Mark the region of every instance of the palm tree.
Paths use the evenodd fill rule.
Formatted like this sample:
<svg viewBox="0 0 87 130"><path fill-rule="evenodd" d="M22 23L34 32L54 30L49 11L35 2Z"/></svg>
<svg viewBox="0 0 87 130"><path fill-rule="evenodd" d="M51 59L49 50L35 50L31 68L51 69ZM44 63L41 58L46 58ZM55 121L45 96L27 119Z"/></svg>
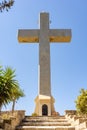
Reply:
<svg viewBox="0 0 87 130"><path fill-rule="evenodd" d="M24 96L24 94L22 90L20 88L17 80L15 80L16 75L15 74L15 70L11 69L13 68L8 67L6 68L4 69L6 70L0 69L1 74L0 77L0 108L2 108L2 106L7 104L12 101L16 101L16 99L17 99Z"/></svg>
<svg viewBox="0 0 87 130"><path fill-rule="evenodd" d="M11 92L9 88L10 88L10 86L8 87L7 83L8 85L7 80L7 79L4 75L4 71L0 65L0 111L2 107L2 106L8 103L10 99L10 96Z"/></svg>
<svg viewBox="0 0 87 130"><path fill-rule="evenodd" d="M16 89L13 89L12 100L13 104L12 105L12 112L14 112L14 109L16 101L17 100L21 97L24 97L25 96L23 91L20 87L19 89L19 86L17 86Z"/></svg>

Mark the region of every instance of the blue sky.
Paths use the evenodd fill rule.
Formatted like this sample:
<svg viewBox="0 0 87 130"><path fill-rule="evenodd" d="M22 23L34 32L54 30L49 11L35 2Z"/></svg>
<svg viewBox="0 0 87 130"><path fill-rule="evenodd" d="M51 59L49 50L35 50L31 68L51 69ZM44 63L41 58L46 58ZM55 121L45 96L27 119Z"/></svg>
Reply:
<svg viewBox="0 0 87 130"><path fill-rule="evenodd" d="M35 105L34 100L37 95L38 91L38 55L38 44L19 44L17 39L18 29L38 29L38 23L39 13L43 11L48 12L49 12L51 21L50 28L62 29L66 29L71 28L72 30L72 39L70 43L69 44L65 43L62 44L58 43L54 44L52 43L50 47L51 51L51 81L52 95L54 96L55 100L55 108L60 114L64 114L64 111L67 110L75 109L75 104L74 102L81 88L87 89L87 0L32 0L16 0L13 7L9 11L9 12L4 11L3 13L0 13L0 64L4 66L4 67L9 66L16 70L16 79L18 80L21 87L24 91L26 96L18 101L16 105L16 109L19 109L26 110L26 114L31 115L34 111ZM11 108L11 104L10 106L9 104L5 110L10 110Z"/></svg>

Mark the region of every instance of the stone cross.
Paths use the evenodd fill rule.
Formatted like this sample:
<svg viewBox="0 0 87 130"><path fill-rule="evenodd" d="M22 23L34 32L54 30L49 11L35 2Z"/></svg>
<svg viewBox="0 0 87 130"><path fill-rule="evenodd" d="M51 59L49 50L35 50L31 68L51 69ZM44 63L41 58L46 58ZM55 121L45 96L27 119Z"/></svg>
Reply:
<svg viewBox="0 0 87 130"><path fill-rule="evenodd" d="M44 12L40 13L40 29L36 29L28 30L30 29L26 30L28 29L19 30L18 35L18 40L19 42L28 43L38 43L39 41L39 94L42 95L46 95L50 96L51 94L51 89L50 72L50 44L48 43L53 42L53 43L55 42L59 42L61 43L66 42L70 42L71 38L71 30L69 29L49 29L49 24L50 22L49 17L49 13L42 13Z"/></svg>
<svg viewBox="0 0 87 130"><path fill-rule="evenodd" d="M52 112L54 112L54 105L53 107L54 100L51 94L51 87L50 68L50 42L52 43L57 42L61 43L66 42L70 42L71 38L71 29L49 29L49 24L50 22L49 17L49 13L42 12L41 14L40 12L40 18L39 22L40 26L40 29L34 29L30 30L25 29L21 30L18 31L18 41L24 43L39 43L39 94L36 99L36 106L35 113L40 116L43 115L52 115Z"/></svg>

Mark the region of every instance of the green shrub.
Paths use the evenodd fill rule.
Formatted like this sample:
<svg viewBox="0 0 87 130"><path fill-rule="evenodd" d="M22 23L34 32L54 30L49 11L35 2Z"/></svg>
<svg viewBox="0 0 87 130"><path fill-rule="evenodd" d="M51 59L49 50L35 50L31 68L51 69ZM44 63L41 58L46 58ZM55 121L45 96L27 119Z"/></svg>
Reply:
<svg viewBox="0 0 87 130"><path fill-rule="evenodd" d="M39 116L35 113L32 113L32 116Z"/></svg>

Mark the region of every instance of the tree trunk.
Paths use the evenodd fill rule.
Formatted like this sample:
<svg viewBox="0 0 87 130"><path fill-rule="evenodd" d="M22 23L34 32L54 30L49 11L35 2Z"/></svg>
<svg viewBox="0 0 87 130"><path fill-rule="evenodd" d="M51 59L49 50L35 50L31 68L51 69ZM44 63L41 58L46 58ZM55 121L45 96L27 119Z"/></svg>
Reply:
<svg viewBox="0 0 87 130"><path fill-rule="evenodd" d="M0 105L0 115L1 113L2 105Z"/></svg>
<svg viewBox="0 0 87 130"><path fill-rule="evenodd" d="M16 100L15 102L15 98L13 101L12 108L12 114L14 112L15 104Z"/></svg>

